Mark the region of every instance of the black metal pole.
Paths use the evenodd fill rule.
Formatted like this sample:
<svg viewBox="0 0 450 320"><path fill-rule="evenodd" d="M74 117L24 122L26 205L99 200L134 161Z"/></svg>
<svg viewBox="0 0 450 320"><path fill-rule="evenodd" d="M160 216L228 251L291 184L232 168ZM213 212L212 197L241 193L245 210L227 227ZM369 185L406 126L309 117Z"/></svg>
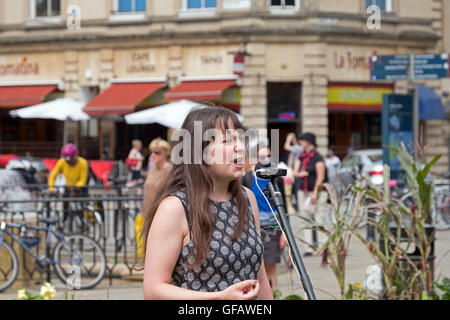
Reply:
<svg viewBox="0 0 450 320"><path fill-rule="evenodd" d="M267 185L270 195L270 199L275 208L276 208L281 221L282 226L285 232L288 244L292 251L294 262L296 265L300 274L300 279L302 283L304 289L308 296L309 300L317 300L314 292L308 275L306 269L304 265L297 245L289 223L287 218L286 213L282 199L281 192L274 189L273 178Z"/></svg>

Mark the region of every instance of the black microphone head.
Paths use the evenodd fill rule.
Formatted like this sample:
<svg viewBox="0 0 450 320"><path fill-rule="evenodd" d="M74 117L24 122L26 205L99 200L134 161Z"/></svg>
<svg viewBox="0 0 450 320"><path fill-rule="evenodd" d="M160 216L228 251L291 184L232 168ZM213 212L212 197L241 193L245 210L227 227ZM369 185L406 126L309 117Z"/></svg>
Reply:
<svg viewBox="0 0 450 320"><path fill-rule="evenodd" d="M275 167L275 165L269 162L258 162L255 166L255 171L260 169L263 168Z"/></svg>

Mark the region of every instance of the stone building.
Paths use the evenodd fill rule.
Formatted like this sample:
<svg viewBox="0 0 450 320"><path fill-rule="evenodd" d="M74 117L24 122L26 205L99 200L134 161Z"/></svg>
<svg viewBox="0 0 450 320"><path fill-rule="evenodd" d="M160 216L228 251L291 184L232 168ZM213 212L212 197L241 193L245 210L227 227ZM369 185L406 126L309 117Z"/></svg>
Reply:
<svg viewBox="0 0 450 320"><path fill-rule="evenodd" d="M133 137L143 136L146 145L152 137L165 134L165 128L154 125L131 129L118 120L121 115L176 99L208 100L219 103L238 111L245 116L245 126L262 129L280 129L280 145L288 132L315 132L321 153L331 146L343 157L350 148L379 148L381 144L381 98L384 93L406 91L406 81L370 82L370 63L372 54L450 53L450 0L139 0L0 0L0 87L1 153L7 153L6 146L54 145L53 152L63 143L61 124L44 120L11 120L6 111L26 105L26 101L11 101L10 92L17 95L20 89L46 85L46 89L39 93L41 101L61 94L87 102L86 110L96 118L86 122L66 124L66 138L89 148L88 153L95 157L104 149L119 158L124 156ZM448 172L449 128L448 119L427 120L423 125L425 144L431 143L430 154L443 153L443 157L434 169L438 172ZM449 78L424 81L448 104ZM382 10L379 25L373 24L373 15L366 10L374 3ZM243 76L237 76L235 61L243 62Z"/></svg>

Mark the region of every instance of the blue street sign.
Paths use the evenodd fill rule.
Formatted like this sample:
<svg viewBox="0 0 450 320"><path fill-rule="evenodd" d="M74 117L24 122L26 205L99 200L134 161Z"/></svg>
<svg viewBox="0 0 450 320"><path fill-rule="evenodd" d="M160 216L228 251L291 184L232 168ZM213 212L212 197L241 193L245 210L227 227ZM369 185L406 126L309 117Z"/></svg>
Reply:
<svg viewBox="0 0 450 320"><path fill-rule="evenodd" d="M406 95L392 94L390 95L383 95L382 124L382 137L383 159L383 164L389 165L391 172L391 179L397 179L401 175L403 170L397 157L388 147L392 147L402 141L411 154L414 147L414 134L413 95Z"/></svg>
<svg viewBox="0 0 450 320"><path fill-rule="evenodd" d="M410 59L409 55L385 55L381 56L372 56L371 81L382 80L407 80L408 78L410 65ZM414 55L413 57L414 65L412 79L437 79L450 77L450 55L445 53L443 54L428 54Z"/></svg>
<svg viewBox="0 0 450 320"><path fill-rule="evenodd" d="M432 54L426 55L414 55L414 79L437 79L441 78L450 77L450 68L449 70L450 59L448 54L430 55Z"/></svg>
<svg viewBox="0 0 450 320"><path fill-rule="evenodd" d="M408 77L408 72L410 61L409 55L385 55L381 56L372 56L372 64L371 77L372 81L381 80L406 80Z"/></svg>

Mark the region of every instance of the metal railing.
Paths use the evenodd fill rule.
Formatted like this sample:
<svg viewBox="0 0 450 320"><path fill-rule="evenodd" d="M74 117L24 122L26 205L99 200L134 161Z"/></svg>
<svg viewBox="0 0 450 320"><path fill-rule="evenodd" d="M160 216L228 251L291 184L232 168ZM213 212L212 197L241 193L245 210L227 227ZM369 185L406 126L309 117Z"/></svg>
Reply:
<svg viewBox="0 0 450 320"><path fill-rule="evenodd" d="M65 192L60 192L55 195L48 192L46 185L22 185L23 190L28 191L29 197L25 199L0 199L0 221L24 223L28 225L36 225L39 217L58 217L58 222L55 227L64 233L82 233L93 238L99 243L107 258L107 274L111 285L113 278L123 277L125 271L129 275L134 275L137 261L137 251L135 225L135 219L141 212L143 196L142 187L129 188L122 186L107 187L101 186L87 186L87 194L82 197L65 197ZM24 262L24 277L33 278L36 272L41 273L45 272L38 265L26 266ZM37 254L46 248L38 245L32 249ZM42 240L45 235L39 234ZM46 242L41 240L41 244Z"/></svg>

